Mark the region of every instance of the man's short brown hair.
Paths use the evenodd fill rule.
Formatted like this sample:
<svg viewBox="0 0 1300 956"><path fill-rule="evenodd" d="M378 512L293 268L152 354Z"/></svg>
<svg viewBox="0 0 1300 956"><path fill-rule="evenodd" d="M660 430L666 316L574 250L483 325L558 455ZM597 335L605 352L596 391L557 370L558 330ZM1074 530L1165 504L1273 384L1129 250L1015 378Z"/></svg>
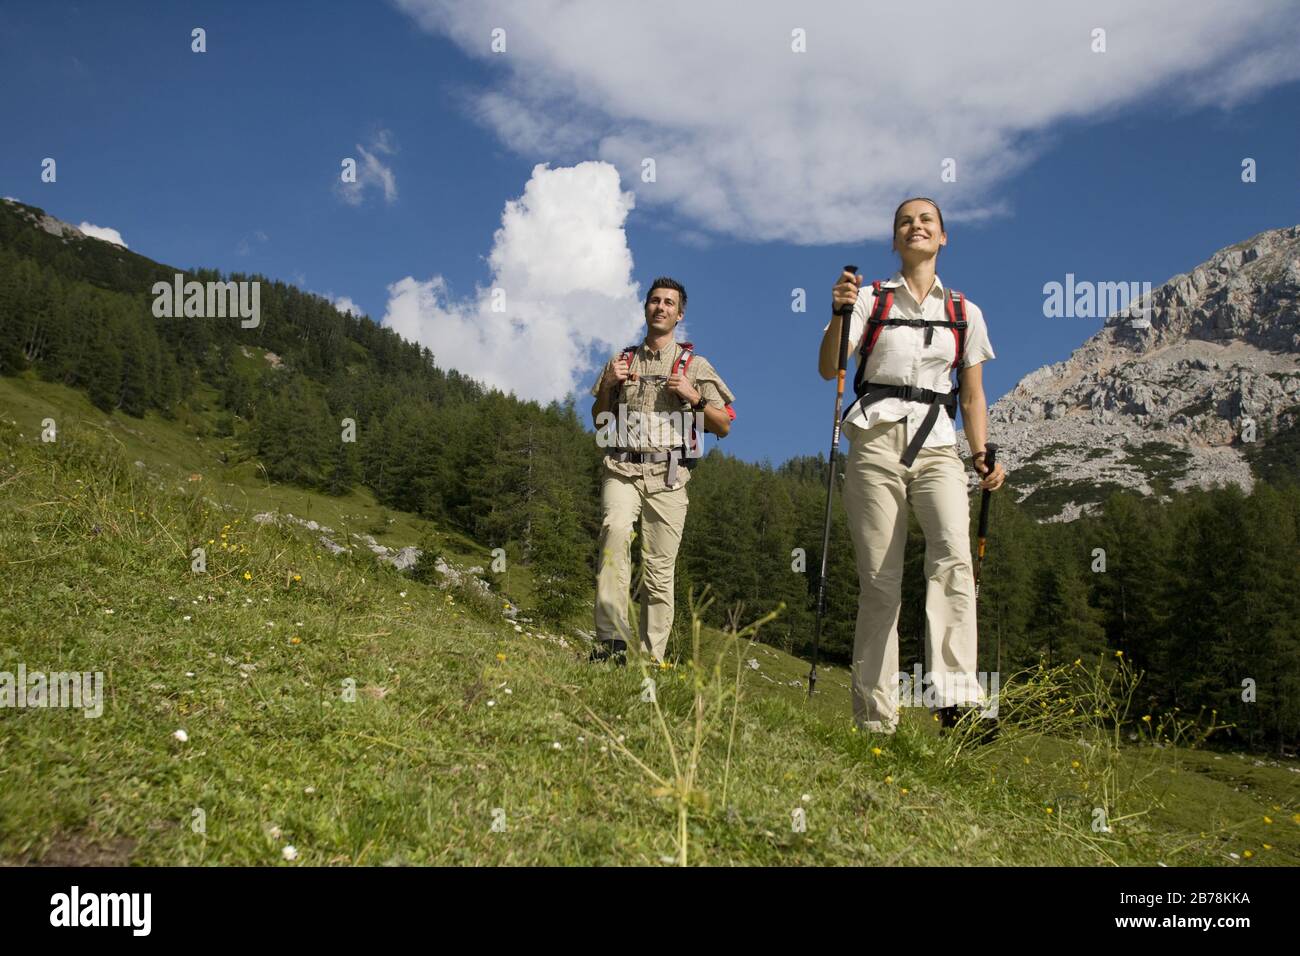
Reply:
<svg viewBox="0 0 1300 956"><path fill-rule="evenodd" d="M654 279L646 295L645 305L648 305L651 294L657 289L662 288L670 289L678 292L680 300L679 305L679 313L684 313L686 309L687 295L685 287L678 281L666 276L661 276Z"/></svg>

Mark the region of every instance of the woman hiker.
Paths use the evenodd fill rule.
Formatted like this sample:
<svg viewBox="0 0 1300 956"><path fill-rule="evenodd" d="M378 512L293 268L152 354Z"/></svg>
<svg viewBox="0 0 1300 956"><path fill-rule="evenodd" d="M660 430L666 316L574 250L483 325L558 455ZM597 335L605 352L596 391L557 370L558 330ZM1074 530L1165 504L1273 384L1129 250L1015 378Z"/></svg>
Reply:
<svg viewBox="0 0 1300 956"><path fill-rule="evenodd" d="M833 289L833 308L852 304L848 345L858 357L853 400L843 419L850 443L843 495L855 552L860 588L852 667L854 721L865 731L894 733L898 720L898 625L909 502L925 534L927 677L943 728L954 726L964 708L983 704L976 659L977 636L966 473L957 451L953 423L958 403L981 489L997 490L1006 478L1000 463L989 469L984 463L988 419L980 363L994 357L981 309L955 291L946 290L936 274L936 255L947 242L941 211L930 198L904 200L894 215L893 246L902 263L891 279L862 287L862 276L843 271ZM836 379L842 318L835 316L824 329L818 368L823 379ZM948 372L958 369L958 390L953 392Z"/></svg>

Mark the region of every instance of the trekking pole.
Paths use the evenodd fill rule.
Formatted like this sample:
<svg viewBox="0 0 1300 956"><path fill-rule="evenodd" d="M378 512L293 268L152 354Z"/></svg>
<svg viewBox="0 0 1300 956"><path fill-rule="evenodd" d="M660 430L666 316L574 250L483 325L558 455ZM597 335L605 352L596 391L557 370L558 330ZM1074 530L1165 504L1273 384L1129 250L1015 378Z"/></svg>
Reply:
<svg viewBox="0 0 1300 956"><path fill-rule="evenodd" d="M840 338L838 351L837 386L835 402L833 436L828 457L827 480L827 491L818 593L812 664L808 678L808 698L812 698L817 678L817 667L820 636L825 606L829 546L831 529L835 458L841 431L841 411L845 385L850 319L854 305L841 305L833 313L841 318ZM856 277L857 267L851 264L844 267L845 271Z"/></svg>
<svg viewBox="0 0 1300 956"><path fill-rule="evenodd" d="M976 616L978 622L980 573L985 552L991 491L986 489L982 491L978 530L978 547L974 575L974 589ZM986 443L985 463L988 470L987 474L991 474L994 468L997 445ZM1000 631L999 631L995 666L1000 674L1001 668Z"/></svg>
<svg viewBox="0 0 1300 956"><path fill-rule="evenodd" d="M982 493L978 530L978 547L974 578L976 607L978 608L980 573L982 562L985 552L990 501L992 492L986 488ZM994 468L997 446L992 444L986 444L985 464L988 470L987 474L991 474Z"/></svg>

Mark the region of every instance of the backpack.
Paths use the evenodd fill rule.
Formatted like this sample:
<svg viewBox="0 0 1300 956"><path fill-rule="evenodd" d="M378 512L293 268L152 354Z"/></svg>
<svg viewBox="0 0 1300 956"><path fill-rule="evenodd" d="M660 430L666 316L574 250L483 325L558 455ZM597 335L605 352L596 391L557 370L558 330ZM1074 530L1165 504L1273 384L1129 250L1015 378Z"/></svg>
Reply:
<svg viewBox="0 0 1300 956"><path fill-rule="evenodd" d="M873 351L880 334L885 326L926 327L925 346L931 345L934 327L947 327L953 332L955 343L955 357L950 369L957 369L964 355L968 327L965 309L965 299L961 292L945 288L945 312L948 319L937 321L914 319L884 318L891 312L894 299L894 287L883 287L881 279L871 283L874 291L874 302L860 350L861 358L854 381L855 392L859 391L860 383L864 380L867 361Z"/></svg>
<svg viewBox="0 0 1300 956"><path fill-rule="evenodd" d="M689 342L679 342L680 351L674 361L670 371L670 375L679 374L686 375L687 371L694 356L693 344ZM692 418L689 440L689 446L682 446L684 460L693 460L698 458L700 453L699 437ZM622 350L619 357L619 361L630 361L642 344L638 343ZM730 419L734 420L736 416L732 406L726 404L725 409Z"/></svg>
<svg viewBox="0 0 1300 956"><path fill-rule="evenodd" d="M955 419L960 383L955 383L949 392L943 393L914 386L885 385L868 382L865 378L868 360L885 326L925 327L925 345L931 345L934 327L946 327L952 331L955 341L955 358L949 369L958 369L964 354L968 327L964 296L955 290L945 289L945 319L939 321L916 319L887 318L894 302L894 287L884 287L881 279L872 282L875 298L859 352L860 358L854 380L855 399L843 413L842 420L847 419L851 411L860 404L864 406L891 396L930 405L930 410L900 460L902 464L910 467L937 418L940 407L945 408L951 418Z"/></svg>

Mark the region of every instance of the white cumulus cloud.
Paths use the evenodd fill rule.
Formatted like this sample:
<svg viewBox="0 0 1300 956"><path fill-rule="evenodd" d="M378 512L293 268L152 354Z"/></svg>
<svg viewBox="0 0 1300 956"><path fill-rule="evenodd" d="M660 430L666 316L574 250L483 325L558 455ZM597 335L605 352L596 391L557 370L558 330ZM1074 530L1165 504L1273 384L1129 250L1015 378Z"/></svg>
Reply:
<svg viewBox="0 0 1300 956"><path fill-rule="evenodd" d="M102 227L83 221L77 227L81 232L88 236L118 245L124 248L129 248L118 230L108 227Z"/></svg>
<svg viewBox="0 0 1300 956"><path fill-rule="evenodd" d="M489 286L477 288L472 296L454 297L442 275L424 281L408 276L390 285L384 323L406 338L429 347L441 367L455 369L520 398L546 402L588 387L598 363L637 337L644 322L637 284L631 278L633 262L623 226L635 199L622 189L616 168L604 162L584 162L572 167L535 166L521 198L507 202L488 260L493 275Z"/></svg>
<svg viewBox="0 0 1300 956"><path fill-rule="evenodd" d="M346 296L340 296L331 300L336 309L341 313L346 313L350 312L354 315L359 317L364 314L363 310L352 300Z"/></svg>
<svg viewBox="0 0 1300 956"><path fill-rule="evenodd" d="M488 62L502 82L470 93L468 108L509 146L527 156L559 162L597 157L615 164L644 205L662 204L702 230L754 240L837 243L889 236L893 209L908 194L932 195L943 204L946 222L969 222L1011 212L998 188L1042 154L1063 124L1110 119L1125 110L1157 102L1168 110L1232 106L1257 93L1300 78L1300 21L1293 3L1265 0L1226 8L1209 0L1098 0L1071 5L1028 0L973 3L968 0L827 0L801 5L782 0L717 3L665 0L651 4L592 0L478 0L397 0L423 28L449 37L470 55ZM656 182L640 181L644 158L656 160ZM492 30L505 29L506 52L491 52ZM955 160L956 182L940 181L943 160ZM1095 52L1098 28L1105 31L1105 52ZM1140 162L1141 134L1135 137L1133 162Z"/></svg>

